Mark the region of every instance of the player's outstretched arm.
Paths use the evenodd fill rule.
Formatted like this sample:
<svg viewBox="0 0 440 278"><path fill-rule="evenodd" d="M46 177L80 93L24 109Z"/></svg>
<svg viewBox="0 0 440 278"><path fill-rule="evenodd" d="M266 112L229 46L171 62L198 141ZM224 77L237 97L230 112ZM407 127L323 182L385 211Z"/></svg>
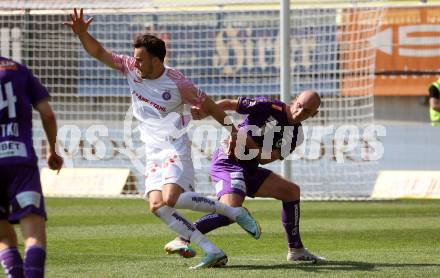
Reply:
<svg viewBox="0 0 440 278"><path fill-rule="evenodd" d="M207 96L200 109L206 113L206 114L210 115L218 122L222 125L226 127L230 128L231 135L228 144L228 149L226 150L227 154L231 155L235 155L235 151L237 143L237 135L238 131L234 125L225 121L227 114L223 111L228 110L235 110L237 106L237 101L232 100L228 100L223 102L219 105ZM249 136L247 136L245 142L238 142L238 143L243 144L249 149L260 149L260 148L253 139Z"/></svg>
<svg viewBox="0 0 440 278"><path fill-rule="evenodd" d="M233 99L224 99L214 102L219 106L221 110L226 111L235 111L237 107L238 101ZM194 120L200 120L205 118L209 116L210 115L201 108L194 106L191 109L191 113Z"/></svg>
<svg viewBox="0 0 440 278"><path fill-rule="evenodd" d="M81 7L79 15L76 8L74 9L74 13L70 14L71 22L64 22L64 25L68 26L72 29L73 33L77 35L81 42L85 50L93 57L103 63L112 68L117 69L117 67L113 61L111 52L107 51L95 38L88 33L88 28L92 22L94 18L90 17L88 20L84 20L83 10Z"/></svg>
<svg viewBox="0 0 440 278"><path fill-rule="evenodd" d="M260 164L267 164L272 162L278 160L282 159L281 152L280 150L276 149L270 151L270 158L262 158L262 148L257 145L251 136L246 136L246 147L253 149L257 149L259 150L258 154L256 158ZM237 111L238 100L234 99L223 99L215 102L219 108L223 111ZM236 146L236 139L232 135L228 143L230 144L229 148L231 152L234 150L230 149ZM203 112L202 108L198 110L202 110L202 114ZM193 115L194 118L194 112Z"/></svg>
<svg viewBox="0 0 440 278"><path fill-rule="evenodd" d="M216 104L224 111L236 111L238 103L238 100L234 99L224 99L216 101Z"/></svg>
<svg viewBox="0 0 440 278"><path fill-rule="evenodd" d="M53 170L60 170L63 164L63 158L58 155L55 148L56 143L57 127L56 118L54 113L48 101L49 100L42 100L35 105L35 109L39 112L46 135L49 143L49 147L48 164L49 168Z"/></svg>
<svg viewBox="0 0 440 278"><path fill-rule="evenodd" d="M227 119L227 114L223 111L226 111L220 106L213 101L210 97L206 97L199 110L205 117L209 115L210 115L218 122L223 126L230 126L233 124L230 122L225 122L226 117Z"/></svg>
<svg viewBox="0 0 440 278"><path fill-rule="evenodd" d="M191 111L193 119L199 120L204 118L210 115L214 117L218 122L224 126L228 126L228 124L225 124L223 119L227 116L224 111L237 111L238 100L230 99L223 99L218 101L214 103L208 96L200 108L196 107L192 107ZM248 149L258 149L258 154L256 158L260 164L267 164L277 160L283 159L282 158L280 150L272 150L270 154L270 158L262 158L262 149L250 136L246 136L245 142L238 142L241 144L245 144ZM231 135L229 139L227 153L231 155L235 156L235 150L237 143L237 135L238 131L233 125L229 125L232 127Z"/></svg>

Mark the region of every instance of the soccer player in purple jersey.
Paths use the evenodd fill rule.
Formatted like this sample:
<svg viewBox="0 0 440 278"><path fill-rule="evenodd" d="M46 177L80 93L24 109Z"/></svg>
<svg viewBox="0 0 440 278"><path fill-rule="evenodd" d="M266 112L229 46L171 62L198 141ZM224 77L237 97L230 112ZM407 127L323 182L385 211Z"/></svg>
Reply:
<svg viewBox="0 0 440 278"><path fill-rule="evenodd" d="M321 261L326 259L315 255L305 249L301 240L299 229L300 207L300 187L296 184L258 165L265 164L287 157L303 140L301 122L317 114L321 101L319 95L313 91L304 91L289 104L262 97L258 97L254 99L242 97L237 100L224 99L216 103L225 110L233 110L241 114L247 114L246 118L239 126L240 130L246 132L260 148L258 153L254 153L254 158L250 159L244 156L244 151L240 156L240 151L235 150L235 157L227 155L221 146L213 155L210 174L215 183L217 197L222 202L231 206L241 206L246 196L252 197L274 198L282 201L281 221L285 229L288 245L287 261ZM197 229L203 233L207 233L222 226L226 226L232 223L229 219L219 214L214 213L206 215L195 222ZM194 119L201 119L207 116L202 110L193 107L192 112ZM168 243L169 246L186 243L190 243L186 238L180 237ZM263 151L267 152L266 157ZM246 156L250 154L250 149Z"/></svg>
<svg viewBox="0 0 440 278"><path fill-rule="evenodd" d="M0 198L0 262L4 269L7 277L44 277L44 269L46 254L46 235L45 226L46 214L36 156L32 142L32 106L39 112L49 143L48 166L54 170L60 170L64 160L56 154L55 147L57 128L55 116L48 102L49 96L48 91L31 72L28 68L9 59L0 56ZM25 245L24 262L17 248L17 237L12 224L20 223Z"/></svg>

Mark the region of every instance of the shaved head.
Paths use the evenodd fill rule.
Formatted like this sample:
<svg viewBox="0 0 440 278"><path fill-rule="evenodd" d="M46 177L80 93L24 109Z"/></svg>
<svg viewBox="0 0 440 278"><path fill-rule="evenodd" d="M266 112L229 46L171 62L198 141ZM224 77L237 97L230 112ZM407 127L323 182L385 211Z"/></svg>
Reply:
<svg viewBox="0 0 440 278"><path fill-rule="evenodd" d="M321 103L321 99L319 95L314 91L310 90L305 90L307 91L304 91L297 97L303 99L305 107L306 105L308 109L313 109L311 110L317 111Z"/></svg>
<svg viewBox="0 0 440 278"><path fill-rule="evenodd" d="M321 99L317 92L311 90L307 90L302 92L291 102L289 106L288 113L289 120L293 123L298 123L303 121L317 114L319 108L321 103Z"/></svg>

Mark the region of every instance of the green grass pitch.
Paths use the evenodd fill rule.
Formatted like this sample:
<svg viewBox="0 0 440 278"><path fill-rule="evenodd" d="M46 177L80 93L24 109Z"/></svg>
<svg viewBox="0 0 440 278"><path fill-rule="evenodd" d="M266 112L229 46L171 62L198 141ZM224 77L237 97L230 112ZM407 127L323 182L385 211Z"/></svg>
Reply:
<svg viewBox="0 0 440 278"><path fill-rule="evenodd" d="M47 199L48 220L48 256L46 268L47 277L239 277L440 277L440 201L347 202L302 202L301 230L303 242L312 251L327 258L328 262L315 265L308 263L287 263L286 258L286 244L280 219L280 201L246 201L246 205L261 224L263 233L259 241L250 237L235 224L210 233L209 237L228 254L229 262L226 268L191 271L187 268L200 260L201 252L194 259L183 259L177 256L164 255L163 245L174 237L173 233L147 210L147 205L140 199ZM193 220L202 214L184 211L184 215Z"/></svg>

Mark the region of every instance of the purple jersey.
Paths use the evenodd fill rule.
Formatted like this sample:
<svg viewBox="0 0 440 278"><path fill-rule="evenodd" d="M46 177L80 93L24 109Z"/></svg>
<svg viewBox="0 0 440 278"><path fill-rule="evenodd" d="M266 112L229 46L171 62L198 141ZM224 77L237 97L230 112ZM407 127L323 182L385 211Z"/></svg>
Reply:
<svg viewBox="0 0 440 278"><path fill-rule="evenodd" d="M0 56L0 165L25 164L35 164L37 160L33 147L32 138L32 106L49 96L48 91L31 72L28 68L9 59Z"/></svg>
<svg viewBox="0 0 440 278"><path fill-rule="evenodd" d="M274 129L272 144L272 149L278 149L287 148L283 145L290 143L289 149L289 153L293 152L296 146L298 133L301 124L291 125L288 121L286 111L286 106L283 102L263 97L258 97L254 99L244 97L240 97L237 106L237 112L241 114L247 114L247 116L242 123L238 124L241 130L248 130L247 132L260 147L263 147L264 134L270 133L270 129ZM249 127L252 125L261 129L261 136L253 135ZM254 166L258 165L257 161L254 159L248 162ZM283 139L283 135L289 136ZM285 134L284 133L285 128L287 133ZM278 126L279 131L276 130Z"/></svg>

